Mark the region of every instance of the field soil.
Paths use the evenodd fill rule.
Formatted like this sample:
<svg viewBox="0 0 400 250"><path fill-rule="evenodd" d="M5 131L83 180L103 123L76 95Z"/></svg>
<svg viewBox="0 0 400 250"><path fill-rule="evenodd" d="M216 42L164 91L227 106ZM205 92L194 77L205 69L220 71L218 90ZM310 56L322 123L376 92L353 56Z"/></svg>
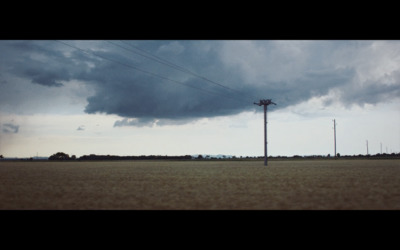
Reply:
<svg viewBox="0 0 400 250"><path fill-rule="evenodd" d="M5 210L214 210L378 210L400 210L400 160L340 160L305 160L269 161L269 167L263 166L263 161L118 161L84 162L75 161L67 162L10 162L4 161L0 162L0 209Z"/></svg>

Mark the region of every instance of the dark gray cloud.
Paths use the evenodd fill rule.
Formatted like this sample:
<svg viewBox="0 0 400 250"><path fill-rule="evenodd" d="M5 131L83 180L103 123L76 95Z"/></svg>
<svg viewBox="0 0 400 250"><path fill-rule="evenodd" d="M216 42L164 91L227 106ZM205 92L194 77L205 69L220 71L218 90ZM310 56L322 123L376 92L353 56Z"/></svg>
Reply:
<svg viewBox="0 0 400 250"><path fill-rule="evenodd" d="M19 129L19 125L15 125L10 123L5 123L4 125L3 123L2 129L3 133L10 134L14 134L18 133Z"/></svg>
<svg viewBox="0 0 400 250"><path fill-rule="evenodd" d="M194 120L190 118L182 119L175 120L177 119L163 119L143 118L135 118L131 119L127 118L125 118L121 120L117 120L114 124L114 127L130 126L141 127L152 127L156 125L160 126L171 125L181 125L189 123L193 121Z"/></svg>
<svg viewBox="0 0 400 250"><path fill-rule="evenodd" d="M110 62L100 65L91 71L92 79L96 79L96 94L88 98L88 104L84 111L88 113L104 112L108 114L116 114L129 118L139 118L145 122L132 121L128 123L116 123L116 127L122 124L151 124L157 119L179 119L196 118L234 114L252 108L252 102L247 97L248 103L243 102L244 97L235 92L204 80L190 74L175 70L170 67L147 60L139 66L142 69L158 75L147 74L128 67L121 67ZM186 45L187 55L181 60L193 60L193 64L189 68L194 71L199 72L191 67L195 67L199 69L221 67L219 60L205 60L216 56L197 55L201 53L197 50L190 47L194 45ZM231 82L229 86L239 86L239 82ZM168 50L164 46L161 54L166 54ZM252 90L250 89L240 93L249 94ZM117 58L122 62L124 58ZM182 55L175 57L179 59ZM110 55L101 54L109 57ZM115 73L118 68L118 74Z"/></svg>
<svg viewBox="0 0 400 250"><path fill-rule="evenodd" d="M350 47L358 53L351 53L352 57L365 58L363 52L372 42L358 43L349 43L340 41L316 42L241 41L114 41L65 41L69 44L81 48L76 49L54 41L1 41L0 46L2 57L0 64L2 69L0 82L9 82L5 75L12 75L46 87L56 87L61 91L72 80L79 80L92 88L94 92L88 97L84 112L91 114L98 113L115 114L124 118L115 122L114 126L148 126L186 123L199 118L231 115L250 110L261 110L252 103L265 98L272 98L278 105L273 109L279 109L305 101L311 98L327 95L331 90L338 90L338 100L347 104L377 103L399 95L399 76L393 75L391 84L382 85L378 76L372 81L356 82L360 74L360 68L357 60L344 63ZM51 97L46 101L51 105ZM84 54L81 49L88 51Z"/></svg>
<svg viewBox="0 0 400 250"><path fill-rule="evenodd" d="M54 49L54 45L52 43L43 41L15 41L17 42L9 41L5 41L4 47L8 46L11 50L5 53L8 57L2 58L7 62L2 62L3 65L6 64L10 72L17 76L29 79L33 83L53 87L60 87L64 85L59 81L68 81L71 79L69 70L70 66L70 61L66 60L63 54Z"/></svg>
<svg viewBox="0 0 400 250"><path fill-rule="evenodd" d="M341 93L340 99L344 101L344 103L349 105L353 104L357 104L361 106L365 104L375 104L384 100L389 102L395 98L400 98L400 84L388 85L383 85L371 84L368 86L362 87L350 86L344 89Z"/></svg>
<svg viewBox="0 0 400 250"><path fill-rule="evenodd" d="M153 126L155 123L154 119L133 119L131 119L125 118L121 120L117 120L114 124L114 127L129 126L143 127L144 126Z"/></svg>

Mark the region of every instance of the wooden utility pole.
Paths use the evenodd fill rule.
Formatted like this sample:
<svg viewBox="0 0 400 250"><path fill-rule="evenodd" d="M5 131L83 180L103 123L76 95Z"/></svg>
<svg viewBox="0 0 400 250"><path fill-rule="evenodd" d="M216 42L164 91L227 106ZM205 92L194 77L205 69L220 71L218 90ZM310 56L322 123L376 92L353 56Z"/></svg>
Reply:
<svg viewBox="0 0 400 250"><path fill-rule="evenodd" d="M263 105L264 107L264 165L266 166L268 165L267 156L267 106L271 104L277 105L275 104L277 103L272 102L271 99L263 99L262 101L261 99L259 103L254 103L254 104L259 106Z"/></svg>
<svg viewBox="0 0 400 250"><path fill-rule="evenodd" d="M334 124L334 157L336 158L337 157L336 148L336 124L335 119L333 120Z"/></svg>

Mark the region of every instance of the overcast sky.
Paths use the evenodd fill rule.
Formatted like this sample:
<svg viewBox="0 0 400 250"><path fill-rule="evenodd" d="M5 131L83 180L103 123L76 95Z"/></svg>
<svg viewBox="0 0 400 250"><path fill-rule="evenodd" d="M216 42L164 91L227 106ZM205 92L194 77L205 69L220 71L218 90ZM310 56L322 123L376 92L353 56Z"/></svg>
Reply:
<svg viewBox="0 0 400 250"><path fill-rule="evenodd" d="M76 41L27 40L19 41L1 40L0 48L0 154L9 157L49 156L57 152L64 152L78 157L87 154L150 155L221 154L241 156L263 156L263 108L253 104L261 99L272 99L277 105L268 107L268 155L334 155L333 118L337 123L337 152L343 155L366 154L366 140L371 154L386 152L400 152L400 41L294 40L200 40Z"/></svg>

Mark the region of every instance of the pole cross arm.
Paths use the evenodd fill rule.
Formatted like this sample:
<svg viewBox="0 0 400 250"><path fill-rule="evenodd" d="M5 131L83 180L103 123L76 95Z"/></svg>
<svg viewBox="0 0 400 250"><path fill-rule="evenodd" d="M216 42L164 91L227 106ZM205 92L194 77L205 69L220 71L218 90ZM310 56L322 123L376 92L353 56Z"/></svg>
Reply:
<svg viewBox="0 0 400 250"><path fill-rule="evenodd" d="M271 101L273 100L269 99L265 99L267 100L260 100L260 102L264 105L268 105L272 104L276 105L277 104Z"/></svg>
<svg viewBox="0 0 400 250"><path fill-rule="evenodd" d="M270 100L272 99L263 99L262 101L261 99L259 103L255 103L254 101L254 104L259 106L264 105L269 105L271 104L278 105Z"/></svg>
<svg viewBox="0 0 400 250"><path fill-rule="evenodd" d="M259 106L264 105L269 105L271 104L278 105L270 100L272 99L263 99L262 101L261 99L259 103L255 103L254 101L254 104Z"/></svg>

